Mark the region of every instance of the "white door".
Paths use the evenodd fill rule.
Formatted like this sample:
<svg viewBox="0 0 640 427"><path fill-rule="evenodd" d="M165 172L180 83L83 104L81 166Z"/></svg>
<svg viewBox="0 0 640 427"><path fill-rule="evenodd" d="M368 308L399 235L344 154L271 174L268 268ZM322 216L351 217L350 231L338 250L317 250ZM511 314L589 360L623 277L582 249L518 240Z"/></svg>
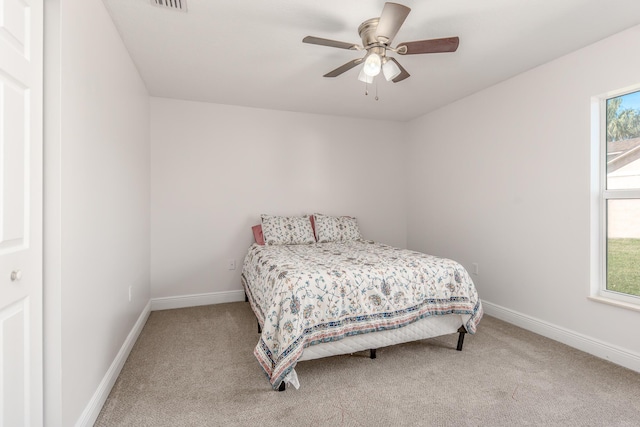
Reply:
<svg viewBox="0 0 640 427"><path fill-rule="evenodd" d="M43 424L43 391L42 290L43 285L42 212L43 193L42 180L43 167L42 158L43 6L43 0L0 0L0 382L0 426L38 426Z"/></svg>

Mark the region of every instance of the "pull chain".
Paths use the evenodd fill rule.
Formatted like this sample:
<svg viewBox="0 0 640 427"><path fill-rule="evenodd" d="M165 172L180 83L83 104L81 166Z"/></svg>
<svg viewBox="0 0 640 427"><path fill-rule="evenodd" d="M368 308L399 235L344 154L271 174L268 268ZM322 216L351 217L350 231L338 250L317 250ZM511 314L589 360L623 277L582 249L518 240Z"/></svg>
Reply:
<svg viewBox="0 0 640 427"><path fill-rule="evenodd" d="M376 80L375 87L375 100L377 101L379 100L378 93L378 85ZM369 92L368 83L365 82L365 96L368 96Z"/></svg>

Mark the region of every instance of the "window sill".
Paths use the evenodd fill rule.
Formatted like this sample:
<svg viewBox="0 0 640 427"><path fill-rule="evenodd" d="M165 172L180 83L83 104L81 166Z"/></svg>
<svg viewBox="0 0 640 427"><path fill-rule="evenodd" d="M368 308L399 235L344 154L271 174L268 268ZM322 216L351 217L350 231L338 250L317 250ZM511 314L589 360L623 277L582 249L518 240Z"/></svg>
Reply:
<svg viewBox="0 0 640 427"><path fill-rule="evenodd" d="M613 299L600 296L588 296L587 298L593 301L626 309L638 312L640 312L640 305L625 302Z"/></svg>

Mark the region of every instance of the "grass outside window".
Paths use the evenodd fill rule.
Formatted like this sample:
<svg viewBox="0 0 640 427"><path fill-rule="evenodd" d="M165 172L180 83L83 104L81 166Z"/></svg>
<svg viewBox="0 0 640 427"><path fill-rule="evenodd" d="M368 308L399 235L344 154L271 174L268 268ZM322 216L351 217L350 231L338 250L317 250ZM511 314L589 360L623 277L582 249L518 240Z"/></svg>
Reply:
<svg viewBox="0 0 640 427"><path fill-rule="evenodd" d="M632 238L609 238L607 241L607 290L636 296L640 296L640 239Z"/></svg>

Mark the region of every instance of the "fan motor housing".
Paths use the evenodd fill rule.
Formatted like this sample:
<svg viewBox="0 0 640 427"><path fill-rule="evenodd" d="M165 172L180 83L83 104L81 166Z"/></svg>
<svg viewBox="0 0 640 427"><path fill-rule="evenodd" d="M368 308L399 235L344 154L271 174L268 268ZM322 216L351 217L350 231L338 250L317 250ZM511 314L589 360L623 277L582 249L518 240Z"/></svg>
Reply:
<svg viewBox="0 0 640 427"><path fill-rule="evenodd" d="M379 18L372 18L365 21L360 25L358 29L358 33L360 36L364 47L368 48L373 45L380 45L380 43L376 37L376 32L379 20Z"/></svg>

